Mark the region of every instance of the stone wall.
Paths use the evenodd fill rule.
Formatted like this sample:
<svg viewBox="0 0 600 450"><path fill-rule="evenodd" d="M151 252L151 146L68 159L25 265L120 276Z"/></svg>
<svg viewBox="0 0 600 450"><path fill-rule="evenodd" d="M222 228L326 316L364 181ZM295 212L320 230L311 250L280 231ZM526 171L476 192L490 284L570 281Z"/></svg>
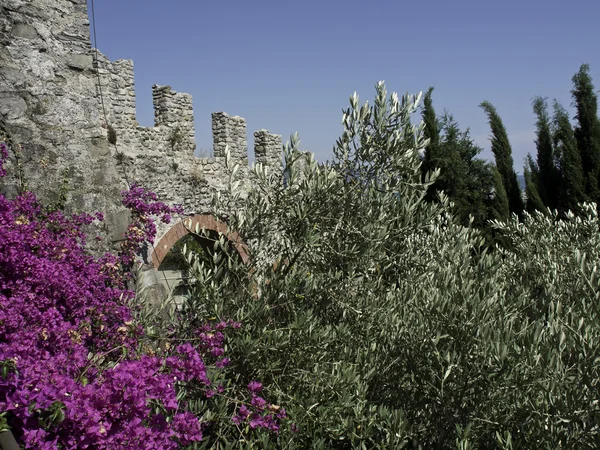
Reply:
<svg viewBox="0 0 600 450"><path fill-rule="evenodd" d="M22 159L24 171L32 189L44 198L54 199L67 169L72 191L69 198L71 207L76 210L98 210L111 211L118 207L119 192L123 186L100 119L88 23L86 0L59 1L3 0L0 4L0 122L18 143L23 144ZM2 179L2 191L14 196L17 181L13 178Z"/></svg>
<svg viewBox="0 0 600 450"><path fill-rule="evenodd" d="M167 203L183 204L186 215L209 212L211 196L216 191L224 192L228 178L225 172L225 146L229 148L232 161L241 165L238 175L247 186L248 166L246 121L242 118L221 112L211 114L214 140L214 158L196 158L194 120L191 95L174 92L169 86L152 86L155 121L154 127L142 127L137 124L133 62L126 60L111 61L91 47L86 0L1 0L0 5L0 123L23 148L21 161L31 189L45 199L54 200L64 177L69 181L68 209L75 211L104 211L106 215L106 233L112 241L120 240L129 216L120 205L120 191L134 181L155 192ZM281 170L281 137L260 129L256 134L255 152L257 161ZM17 179L9 177L0 181L0 190L9 195L16 194ZM110 126L116 131L117 148L107 142ZM164 227L159 230L158 239L168 230Z"/></svg>
<svg viewBox="0 0 600 450"><path fill-rule="evenodd" d="M282 143L281 136L269 133L267 130L262 129L254 133L254 145L256 162L263 164L274 170L280 172L281 168L281 159Z"/></svg>
<svg viewBox="0 0 600 450"><path fill-rule="evenodd" d="M169 86L152 86L155 121L154 127L142 127L137 124L133 62L126 60L111 61L92 47L86 0L0 0L0 129L5 129L21 148L19 160L30 189L47 202L56 200L65 179L69 185L67 211L103 211L106 219L99 233L106 238L92 249L100 252L112 248L122 238L129 221L129 214L121 205L120 192L134 181L153 191L166 203L184 205L184 217L211 211L211 197L216 192L224 193L228 177L225 168L225 147L229 147L232 163L241 165L237 177L248 187L247 125L243 118L220 112L212 114L212 128L214 140L214 158L196 158L194 120L191 95L174 92ZM281 171L281 137L260 129L256 134L256 161L273 166L272 170ZM157 301L167 294L160 274L151 263L143 266L142 284L149 298ZM14 157L6 167L11 175L0 180L0 191L9 197L17 194L19 183ZM155 246L168 231L170 226L160 224ZM109 130L114 130L117 140L116 147L108 142Z"/></svg>

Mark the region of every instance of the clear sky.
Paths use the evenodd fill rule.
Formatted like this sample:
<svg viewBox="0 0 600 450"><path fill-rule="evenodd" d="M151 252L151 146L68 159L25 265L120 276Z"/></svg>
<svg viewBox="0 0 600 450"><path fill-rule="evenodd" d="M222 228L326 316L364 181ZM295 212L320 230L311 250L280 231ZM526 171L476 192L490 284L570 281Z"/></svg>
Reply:
<svg viewBox="0 0 600 450"><path fill-rule="evenodd" d="M571 112L571 78L583 62L590 64L596 88L600 88L600 0L439 0L409 1L305 0L293 2L282 0L210 1L192 0L95 0L98 48L112 60L129 58L134 61L138 120L142 125L153 126L152 84L169 85L176 91L193 94L198 149L212 148L210 112L221 111L247 118L249 149L253 149L252 133L262 127L283 136L284 141L298 130L302 149L313 151L321 161L331 158L333 145L341 133L341 110L348 107L348 97L356 90L362 102L373 98L376 81L385 80L388 91L416 93L434 85L434 105L439 115L446 109L455 116L463 129L469 127L477 143L485 149L481 156L491 158L488 123L478 103L487 99L495 105L508 130L517 172L521 172L526 152L535 153L534 117L530 99L537 94L557 99Z"/></svg>

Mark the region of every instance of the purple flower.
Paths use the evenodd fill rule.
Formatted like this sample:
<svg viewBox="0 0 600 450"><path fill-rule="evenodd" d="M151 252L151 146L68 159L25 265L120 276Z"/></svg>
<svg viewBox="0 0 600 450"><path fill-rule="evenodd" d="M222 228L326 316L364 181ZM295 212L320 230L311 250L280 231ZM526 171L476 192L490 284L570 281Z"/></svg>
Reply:
<svg viewBox="0 0 600 450"><path fill-rule="evenodd" d="M215 365L217 368L221 369L229 365L230 363L230 358L226 357L216 362Z"/></svg>
<svg viewBox="0 0 600 450"><path fill-rule="evenodd" d="M257 396L253 396L251 400L251 405L255 407L260 410L264 409L266 404L266 401L261 397Z"/></svg>
<svg viewBox="0 0 600 450"><path fill-rule="evenodd" d="M120 256L107 254L97 260L86 253L82 225L88 225L102 216L81 214L68 217L57 211L45 213L33 194L26 193L11 201L0 195L0 337L0 366L5 367L6 377L0 378L0 410L10 411L16 428L23 430L23 444L30 448L96 448L133 449L152 448L175 449L180 444L195 442L202 438L199 420L189 413L175 413L183 407L177 400L178 393L174 373L183 381L195 379L210 384L201 355L190 343L178 346L175 355L166 359L140 354L138 340L144 331L132 321L133 314L127 305L133 294L125 288L122 276L127 261L142 239L131 234ZM147 213L165 211L131 197L130 201L143 210L136 224L149 225L147 229L153 230ZM152 402L160 402L172 420L153 414ZM39 421L42 416L55 418L52 426L43 428ZM94 364L94 356L101 356L106 363L119 362L116 366Z"/></svg>
<svg viewBox="0 0 600 450"><path fill-rule="evenodd" d="M260 392L262 389L262 384L259 382L255 380L254 380L250 382L247 387L251 392L256 393Z"/></svg>
<svg viewBox="0 0 600 450"><path fill-rule="evenodd" d="M101 214L78 214L69 217L58 211L47 212L31 192L10 200L0 195L0 373L7 374L0 377L0 411L10 411L14 427L23 431L23 444L28 448L72 450L82 448L140 449L151 448L173 450L202 440L202 428L197 416L185 411L187 398L180 400L183 388L200 386L199 393L212 384L207 373L207 363L222 369L230 363L229 358L224 357L225 329L238 329L240 324L231 320L202 326L194 335L195 346L188 342L170 347L158 353L145 354L141 351L144 333L129 305L134 293L128 290L129 271L145 241L153 241L156 232L155 217L167 222L171 215L182 213L182 207L170 207L157 201L157 195L135 185L123 193L123 204L131 210L132 220L118 255L108 254L95 259L86 252L86 239L81 227L103 219ZM277 432L282 414L275 417L272 410L264 411L266 400L256 395L263 387L257 380L247 385L252 393L250 404L241 406L232 420L236 423L249 422L254 426ZM6 144L0 142L0 176L8 153ZM207 398L226 391L220 383L217 388L204 391ZM54 422L42 426L41 418ZM177 326L167 332L173 336ZM156 414L158 404L163 414Z"/></svg>

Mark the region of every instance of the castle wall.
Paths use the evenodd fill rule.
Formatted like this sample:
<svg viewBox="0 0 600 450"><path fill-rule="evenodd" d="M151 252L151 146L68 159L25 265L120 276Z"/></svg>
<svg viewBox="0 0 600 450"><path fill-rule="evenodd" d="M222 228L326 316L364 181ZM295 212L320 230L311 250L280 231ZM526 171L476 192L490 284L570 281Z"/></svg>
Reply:
<svg viewBox="0 0 600 450"><path fill-rule="evenodd" d="M247 155L246 123L244 119L238 116L230 116L223 112L217 112L212 114L212 127L214 142L213 146L215 158L218 160L225 157L225 149L228 148L232 159L236 163L247 166L248 162Z"/></svg>
<svg viewBox="0 0 600 450"><path fill-rule="evenodd" d="M89 32L86 0L61 1L57 0L1 0L0 5L0 123L12 136L14 141L23 145L21 160L26 177L32 189L42 197L53 201L64 176L68 176L71 185L70 204L74 210L110 210L116 207L122 185L100 122ZM17 183L14 177L1 180L2 190L10 195L15 195Z"/></svg>
<svg viewBox="0 0 600 450"><path fill-rule="evenodd" d="M98 61L95 66L100 77L100 84L96 83L96 96L100 100L99 111L100 116L103 120L105 112L110 124L114 127L117 132L137 127L136 114L136 101L134 77L133 65L133 61L127 60L120 60L112 62L98 51ZM102 93L102 100L99 94Z"/></svg>
<svg viewBox="0 0 600 450"><path fill-rule="evenodd" d="M69 189L66 208L67 212L100 211L105 212L105 221L97 232L106 239L95 243L94 251L103 252L118 244L129 223L129 212L122 207L120 191L133 181L155 192L164 203L184 205L184 216L210 212L213 193L220 192L225 199L229 176L225 169L225 147L229 149L232 163L241 165L236 178L248 187L247 125L243 118L220 112L211 115L215 158L196 158L193 153L196 148L192 96L176 92L168 86L152 86L155 121L154 127L140 127L136 120L136 101L133 62L126 60L111 61L91 47L86 0L0 0L0 130L5 128L14 142L22 145L19 159L30 189L47 202L57 200L63 180L68 180ZM272 166L272 171L281 171L281 137L260 129L256 134L255 152L257 162ZM159 280L163 278L151 264L144 264L141 278L143 289L150 301L163 299L167 292ZM10 197L17 195L19 183L14 157L7 166L10 175L0 180L0 191ZM155 245L168 232L170 225L159 223ZM116 147L109 142L109 130L114 130L117 142Z"/></svg>
<svg viewBox="0 0 600 450"><path fill-rule="evenodd" d="M281 136L269 133L267 130L262 129L254 132L254 149L256 162L267 166L274 170L280 171L281 167L282 151L282 143Z"/></svg>
<svg viewBox="0 0 600 450"><path fill-rule="evenodd" d="M0 4L0 123L23 148L21 160L31 189L47 200L56 199L64 177L69 179L68 209L74 211L104 211L107 217L106 234L112 242L120 239L127 224L128 214L120 205L120 191L134 181L155 192L167 203L183 204L186 215L211 211L211 195L218 191L224 193L228 177L225 168L225 148L228 146L233 164L240 164L239 179L247 185L248 165L246 121L219 111L211 116L214 144L214 158L196 158L193 153L196 148L192 96L176 92L168 86L153 85L152 92L156 124L152 127L140 127L136 120L136 101L133 62L126 60L111 61L91 47L86 0L3 0ZM281 137L260 129L255 148L257 162L281 167ZM0 190L9 195L16 195L17 179L10 177L0 181ZM107 141L111 126L116 133L118 151ZM161 225L158 238L167 230Z"/></svg>

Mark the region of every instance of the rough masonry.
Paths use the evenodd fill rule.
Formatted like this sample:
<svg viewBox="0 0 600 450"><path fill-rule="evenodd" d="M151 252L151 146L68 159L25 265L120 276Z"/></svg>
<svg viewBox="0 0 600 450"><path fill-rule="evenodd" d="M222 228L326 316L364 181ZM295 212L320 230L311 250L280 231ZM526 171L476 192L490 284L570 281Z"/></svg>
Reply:
<svg viewBox="0 0 600 450"><path fill-rule="evenodd" d="M133 62L126 60L111 61L91 47L86 0L3 0L0 6L0 121L15 141L23 144L22 161L26 176L35 192L48 199L55 197L68 167L71 187L69 206L74 210L101 210L106 212L108 227L114 229L113 238L119 239L123 220L119 205L120 191L126 187L126 177L154 191L167 202L183 204L187 215L208 211L211 191L222 190L226 177L224 171L225 147L229 148L233 162L246 169L248 164L246 123L244 119L221 112L212 114L212 128L214 139L214 158L194 158L195 142L194 118L191 95L174 92L169 86L153 86L152 92L155 115L155 127L144 127L137 125ZM281 162L281 137L264 130L255 132L255 160L279 169ZM125 157L120 157L107 140L109 125L116 131L118 147ZM15 184L10 179L4 182L2 189L9 194L14 194ZM246 170L242 170L239 176L244 177Z"/></svg>
<svg viewBox="0 0 600 450"><path fill-rule="evenodd" d="M152 86L155 121L154 127L142 127L137 124L133 62L128 60L111 61L92 47L86 0L1 0L0 5L0 122L15 142L22 145L20 161L31 190L49 202L55 200L65 179L69 182L68 211L105 211L105 232L112 243L122 238L129 216L120 204L120 191L134 181L155 192L167 203L183 205L186 217L209 212L212 193L224 190L228 177L225 171L225 147L229 148L233 164L240 164L239 178L245 182L248 172L247 133L245 119L222 112L212 113L212 129L214 141L214 158L198 158L194 156L195 144L194 116L191 95L174 92L169 86ZM260 129L255 134L255 161L270 165L272 170L281 170L281 137ZM15 176L0 180L0 191L11 197L18 191ZM116 131L118 153L108 140L110 126ZM159 229L158 242L168 228Z"/></svg>

